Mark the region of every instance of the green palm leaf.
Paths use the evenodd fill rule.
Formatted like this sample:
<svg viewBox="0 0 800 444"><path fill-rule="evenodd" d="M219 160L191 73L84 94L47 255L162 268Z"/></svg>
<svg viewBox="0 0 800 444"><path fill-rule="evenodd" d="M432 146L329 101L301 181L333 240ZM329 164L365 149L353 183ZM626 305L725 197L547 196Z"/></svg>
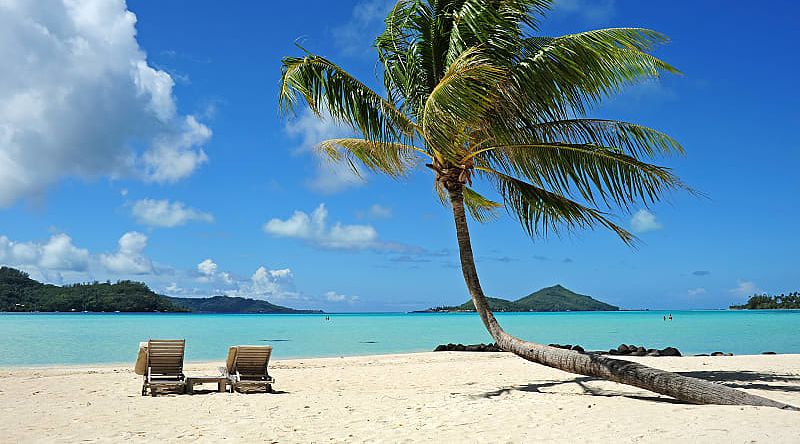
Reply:
<svg viewBox="0 0 800 444"><path fill-rule="evenodd" d="M291 57L284 58L279 99L281 110L285 112L293 111L301 96L313 112L319 115L326 111L336 121L344 123L360 132L363 137L371 141L386 142L398 140L414 140L417 126L391 103L333 63L320 56L309 55L301 58Z"/></svg>
<svg viewBox="0 0 800 444"><path fill-rule="evenodd" d="M586 144L542 143L531 143L487 148L476 156L480 164L511 174L524 177L538 186L546 186L561 194L569 195L575 192L596 206L599 197L607 206L611 203L626 208L638 202L653 203L664 193L671 190L688 188L666 168L650 164L611 148Z"/></svg>
<svg viewBox="0 0 800 444"><path fill-rule="evenodd" d="M606 214L595 209L582 205L563 196L499 172L488 169L480 169L495 186L503 198L506 207L519 221L523 228L532 238L545 237L550 233L558 234L565 231L572 232L577 230L602 226L615 232L624 243L631 245L636 241L636 237L607 218Z"/></svg>
<svg viewBox="0 0 800 444"><path fill-rule="evenodd" d="M318 149L328 158L335 162L347 161L357 175L359 171L354 162L356 159L369 169L377 172L381 172L395 178L404 176L418 163L416 153L427 154L419 148L399 143L385 142L376 142L355 138L328 139L319 144Z"/></svg>

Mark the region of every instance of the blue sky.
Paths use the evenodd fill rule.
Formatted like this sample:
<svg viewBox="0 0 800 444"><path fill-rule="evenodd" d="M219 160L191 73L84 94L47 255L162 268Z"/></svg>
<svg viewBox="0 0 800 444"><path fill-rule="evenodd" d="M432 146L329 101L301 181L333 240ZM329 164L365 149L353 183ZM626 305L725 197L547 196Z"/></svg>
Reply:
<svg viewBox="0 0 800 444"><path fill-rule="evenodd" d="M283 305L339 311L402 311L463 302L467 296L457 263L451 214L436 201L430 173L424 168L401 183L370 174L358 182L340 168L320 163L312 149L315 142L342 131L303 112L293 119L279 117L276 100L281 56L300 54L293 42L333 59L377 88L375 57L369 45L383 23L384 1L228 2L86 1L68 5L18 0L0 4L0 57L7 62L0 76L0 263L28 270L35 278L55 283L125 278L145 281L158 292L173 295L204 296L221 293L267 299ZM643 244L632 250L606 231L590 231L563 238L530 241L511 218L471 228L479 270L487 295L515 299L555 282L625 308L721 308L759 291L780 292L798 290L797 251L800 144L795 134L800 122L796 48L800 7L784 0L757 9L734 2L603 1L561 0L543 24L542 34L556 35L603 27L632 26L653 28L671 36L672 42L655 53L685 73L633 87L608 101L593 115L637 122L662 130L680 140L688 155L660 160L708 198L677 194L645 211L617 215L619 223L637 232Z"/></svg>

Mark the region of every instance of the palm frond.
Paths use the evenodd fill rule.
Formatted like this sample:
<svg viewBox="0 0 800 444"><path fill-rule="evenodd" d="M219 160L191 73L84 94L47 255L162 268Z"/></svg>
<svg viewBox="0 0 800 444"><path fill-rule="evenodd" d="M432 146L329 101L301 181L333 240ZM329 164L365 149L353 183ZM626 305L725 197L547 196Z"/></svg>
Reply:
<svg viewBox="0 0 800 444"><path fill-rule="evenodd" d="M479 123L491 103L495 93L497 83L503 78L504 70L493 65L490 60L477 49L471 48L463 53L450 66L444 76L426 99L422 123L423 131L427 142L435 146L446 156L455 147L461 146L467 128L471 125Z"/></svg>
<svg viewBox="0 0 800 444"><path fill-rule="evenodd" d="M623 86L649 78L656 78L664 71L674 73L680 72L665 62L647 53L656 45L668 41L664 35L652 30L636 28L613 28L585 32L554 38L538 37L527 39L511 74L501 88L502 95L494 114L496 122L514 127L520 121L537 123L552 120L561 120L584 114L604 97L619 92Z"/></svg>
<svg viewBox="0 0 800 444"><path fill-rule="evenodd" d="M689 189L666 168L650 164L612 148L583 144L549 143L530 143L487 148L476 156L477 163L512 175L524 177L539 187L549 187L560 194L569 195L575 192L594 205L598 205L598 198L609 207L613 204L627 209L633 204L641 201L646 204L657 202L665 192L677 189Z"/></svg>
<svg viewBox="0 0 800 444"><path fill-rule="evenodd" d="M546 143L559 143L584 144L613 147L638 158L672 154L683 154L683 147L673 138L659 131L640 125L632 123L612 120L594 119L568 119L530 125L519 130L531 139ZM503 138L502 134L497 138Z"/></svg>
<svg viewBox="0 0 800 444"><path fill-rule="evenodd" d="M427 155L424 151L418 148L400 143L382 142L375 142L363 139L353 138L328 139L318 144L318 149L328 158L335 162L346 161L357 175L359 171L353 160L358 160L368 169L386 174L394 178L405 176L417 163L416 153L421 153Z"/></svg>
<svg viewBox="0 0 800 444"><path fill-rule="evenodd" d="M283 62L279 101L282 112L292 112L302 97L313 112L318 115L327 112L335 120L346 124L359 132L369 141L384 142L399 140L410 141L415 137L416 124L389 102L338 66L323 57L310 55L300 58L296 57L285 57Z"/></svg>
<svg viewBox="0 0 800 444"><path fill-rule="evenodd" d="M609 219L606 214L598 210L580 204L561 195L490 169L480 169L494 185L503 198L507 210L517 218L528 235L533 238L546 237L551 233L558 235L563 231L569 232L599 226L607 228L615 232L623 242L632 246L636 240L635 236Z"/></svg>
<svg viewBox="0 0 800 444"><path fill-rule="evenodd" d="M497 219L497 210L504 205L488 199L469 187L465 186L463 193L464 203L471 217L479 223L485 223Z"/></svg>

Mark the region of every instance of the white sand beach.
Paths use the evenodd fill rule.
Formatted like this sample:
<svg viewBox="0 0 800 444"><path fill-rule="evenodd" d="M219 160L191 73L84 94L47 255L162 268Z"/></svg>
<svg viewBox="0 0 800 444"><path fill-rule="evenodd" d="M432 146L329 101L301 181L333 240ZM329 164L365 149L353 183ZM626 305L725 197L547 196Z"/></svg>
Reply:
<svg viewBox="0 0 800 444"><path fill-rule="evenodd" d="M277 380L274 394L204 393L191 395L140 396L141 380L129 365L0 369L0 441L4 443L53 442L389 442L747 442L779 443L800 442L800 413L771 408L685 405L636 388L579 376L532 364L509 354L447 352L336 358L273 360L271 373ZM800 355L767 356L635 358L646 365L708 378L800 407ZM211 373L221 362L187 364L188 374Z"/></svg>

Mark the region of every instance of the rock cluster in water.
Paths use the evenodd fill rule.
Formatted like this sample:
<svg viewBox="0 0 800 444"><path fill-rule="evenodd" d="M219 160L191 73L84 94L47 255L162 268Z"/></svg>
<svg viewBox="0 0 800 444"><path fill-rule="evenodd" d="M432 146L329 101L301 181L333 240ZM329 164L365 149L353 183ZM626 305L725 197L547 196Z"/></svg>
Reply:
<svg viewBox="0 0 800 444"><path fill-rule="evenodd" d="M656 357L663 356L683 356L678 349L674 347L666 347L662 349L648 348L641 346L621 344L615 349L611 349L606 353L610 355L633 356L652 356Z"/></svg>
<svg viewBox="0 0 800 444"><path fill-rule="evenodd" d="M563 349L576 351L580 353L589 353L622 356L640 356L663 357L678 357L682 356L681 352L675 347L666 347L662 349L649 348L628 344L620 344L617 348L606 351L586 351L581 345L563 344L552 343L547 346ZM478 352L502 352L503 350L498 347L496 343L467 345L450 343L438 345L433 351L455 351ZM733 356L733 353L726 353L718 351L709 354L699 354L693 356ZM777 353L770 351L761 353L767 355L773 355Z"/></svg>
<svg viewBox="0 0 800 444"><path fill-rule="evenodd" d="M458 344L448 343L450 344L442 344L438 346L433 350L437 352L442 351L456 351L479 352L502 352L503 350L498 347L496 343L484 344L474 344L470 345Z"/></svg>

